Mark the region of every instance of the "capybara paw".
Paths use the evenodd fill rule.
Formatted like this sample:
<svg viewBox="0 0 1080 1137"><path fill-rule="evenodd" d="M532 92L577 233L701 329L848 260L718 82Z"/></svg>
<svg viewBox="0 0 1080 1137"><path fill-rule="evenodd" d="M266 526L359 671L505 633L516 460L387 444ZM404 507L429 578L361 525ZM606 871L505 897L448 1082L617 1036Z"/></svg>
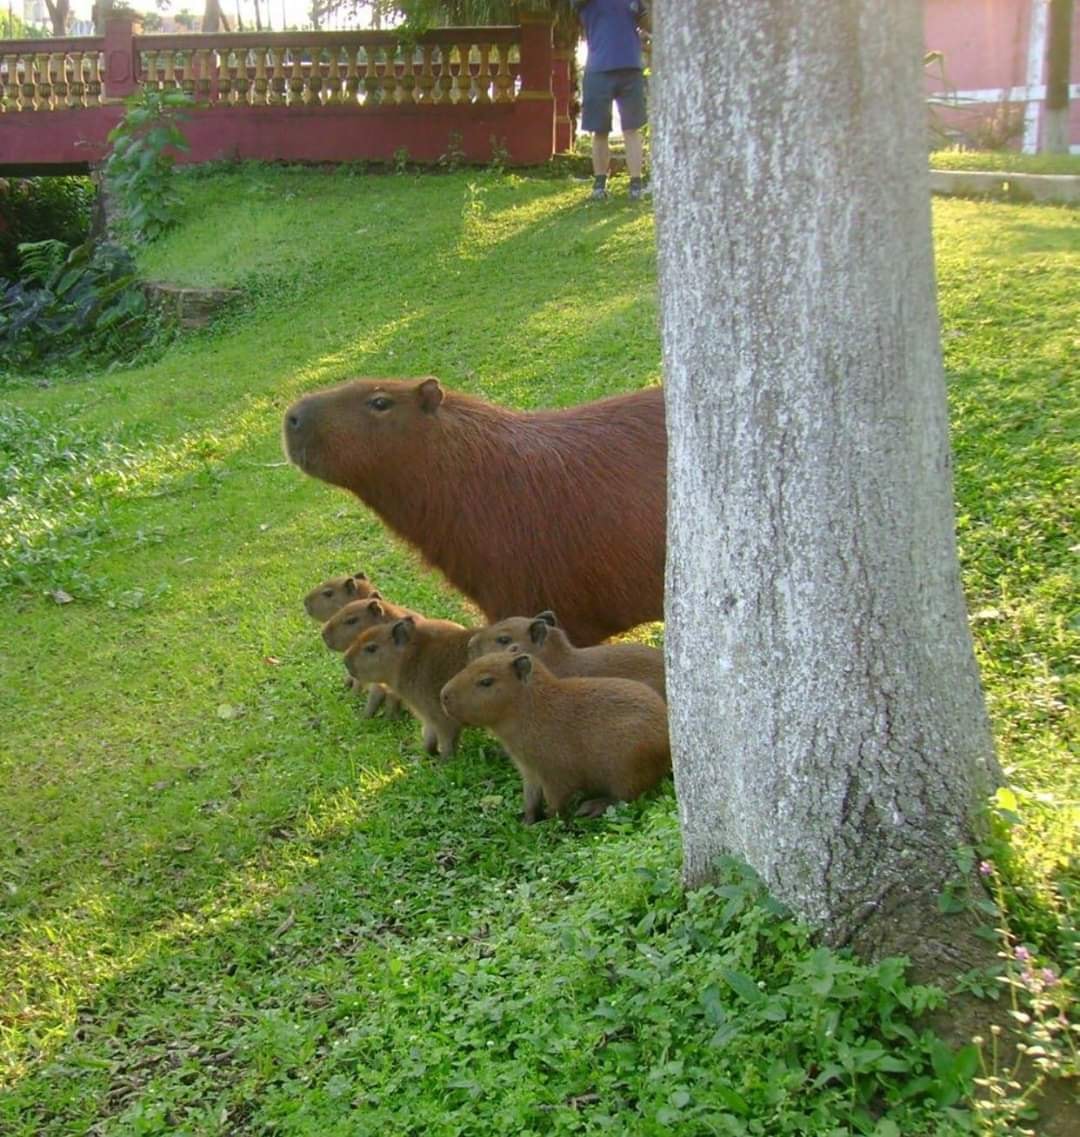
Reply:
<svg viewBox="0 0 1080 1137"><path fill-rule="evenodd" d="M613 804L611 800L606 798L597 798L583 801L576 811L576 816L594 818L600 816Z"/></svg>

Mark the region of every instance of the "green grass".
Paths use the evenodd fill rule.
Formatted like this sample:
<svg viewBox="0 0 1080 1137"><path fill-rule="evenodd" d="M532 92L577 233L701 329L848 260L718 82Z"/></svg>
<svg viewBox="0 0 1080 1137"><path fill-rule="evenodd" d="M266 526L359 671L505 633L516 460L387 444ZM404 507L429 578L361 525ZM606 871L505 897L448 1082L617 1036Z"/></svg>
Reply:
<svg viewBox="0 0 1080 1137"><path fill-rule="evenodd" d="M0 1130L6 1134L473 1134L562 1133L952 1134L966 1131L956 1089L969 1074L911 1026L911 1012L933 997L906 987L893 965L870 969L818 949L732 867L716 889L685 898L677 887L678 833L671 789L592 824L519 826L517 778L487 739L468 732L461 757L442 766L421 758L414 726L362 721L298 601L322 577L362 567L400 604L462 617L468 610L351 499L284 466L277 437L281 411L297 393L356 374L439 375L444 382L517 406L570 404L659 379L652 215L621 202L585 207L581 184L513 176L365 177L255 167L186 179L182 227L142 255L145 274L179 283L242 286L249 298L213 330L176 341L154 364L116 373L9 381L0 415L0 581L5 629L0 667ZM935 202L942 312L954 418L961 545L977 647L1022 825L996 854L1007 876L1013 924L1044 962L1076 970L1075 868L1067 864L1080 795L1075 766L1075 535L1077 240L1075 213L1046 207Z"/></svg>
<svg viewBox="0 0 1080 1137"><path fill-rule="evenodd" d="M943 149L930 152L930 165L932 169L949 170L998 171L1021 173L1059 175L1080 175L1080 155L1047 153L1030 155L1008 150L979 151L948 149Z"/></svg>

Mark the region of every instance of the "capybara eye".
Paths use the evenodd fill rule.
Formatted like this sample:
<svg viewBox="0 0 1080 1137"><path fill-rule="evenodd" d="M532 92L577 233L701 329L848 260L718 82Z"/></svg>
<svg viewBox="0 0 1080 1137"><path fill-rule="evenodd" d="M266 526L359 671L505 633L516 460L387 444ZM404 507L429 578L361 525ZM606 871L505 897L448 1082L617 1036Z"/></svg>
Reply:
<svg viewBox="0 0 1080 1137"><path fill-rule="evenodd" d="M356 616L348 618L345 622L349 625L354 625L358 623L360 619Z"/></svg>
<svg viewBox="0 0 1080 1137"><path fill-rule="evenodd" d="M491 687L495 681L492 676L485 676L478 681L477 686L484 687Z"/></svg>
<svg viewBox="0 0 1080 1137"><path fill-rule="evenodd" d="M327 598L332 598L334 594L333 589L324 589L322 595Z"/></svg>
<svg viewBox="0 0 1080 1137"><path fill-rule="evenodd" d="M384 395L377 395L368 400L368 405L373 409L377 411L386 411L393 405L391 399Z"/></svg>
<svg viewBox="0 0 1080 1137"><path fill-rule="evenodd" d="M496 642L502 645L507 645L511 643L511 636L505 634L497 637Z"/></svg>
<svg viewBox="0 0 1080 1137"><path fill-rule="evenodd" d="M375 653L377 650L377 645L372 643L364 646L364 651L369 654Z"/></svg>

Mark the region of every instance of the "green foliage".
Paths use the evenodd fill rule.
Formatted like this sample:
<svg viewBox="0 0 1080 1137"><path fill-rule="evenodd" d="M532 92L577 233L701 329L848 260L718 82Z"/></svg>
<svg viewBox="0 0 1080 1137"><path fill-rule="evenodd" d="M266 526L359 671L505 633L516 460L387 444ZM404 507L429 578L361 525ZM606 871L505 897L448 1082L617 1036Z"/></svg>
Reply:
<svg viewBox="0 0 1080 1137"><path fill-rule="evenodd" d="M23 21L20 17L15 15L10 9L0 10L0 39L19 39L28 38L32 39L43 38L46 33L40 29Z"/></svg>
<svg viewBox="0 0 1080 1137"><path fill-rule="evenodd" d="M506 143L506 139L492 134L489 139L491 155L487 169L492 173L500 175L505 172L510 156Z"/></svg>
<svg viewBox="0 0 1080 1137"><path fill-rule="evenodd" d="M110 191L116 194L124 210L124 227L136 241L152 242L174 224L180 199L173 183L172 170L175 159L170 151L189 149L180 125L187 116L182 112L193 104L186 93L178 90L160 91L145 89L128 101L126 115L108 135L112 148L103 168Z"/></svg>
<svg viewBox="0 0 1080 1137"><path fill-rule="evenodd" d="M108 505L127 457L123 448L63 424L48 422L17 408L0 409L0 500L4 501L5 524L0 534L0 594L19 588L32 588L42 593L62 591L87 596L98 595L98 584L87 571L95 545L111 530Z"/></svg>
<svg viewBox="0 0 1080 1137"><path fill-rule="evenodd" d="M39 371L49 365L84 365L90 360L121 362L136 356L153 333L144 294L138 285L131 255L119 245L86 243L69 250L61 241L49 240L20 245L23 281L0 285L0 385L11 372Z"/></svg>
<svg viewBox="0 0 1080 1137"><path fill-rule="evenodd" d="M931 152L929 158L931 168L945 170L997 171L1021 173L1071 175L1080 176L1080 155L1060 154L1025 154L1014 151L984 151L953 149L939 149Z"/></svg>
<svg viewBox="0 0 1080 1137"><path fill-rule="evenodd" d="M456 130L449 133L446 150L441 154L436 163L438 167L450 173L457 172L465 162L466 155L462 147L462 137L461 132Z"/></svg>
<svg viewBox="0 0 1080 1137"><path fill-rule="evenodd" d="M816 945L737 865L725 864L713 888L688 896L677 886L678 821L671 789L590 822L520 826L518 777L486 737L467 731L459 759L437 764L421 756L414 722L363 721L298 600L316 580L363 567L392 599L417 609L467 620L475 616L350 497L283 467L278 436L282 407L298 393L358 374L439 374L447 384L517 407L565 405L657 380L660 371L651 215L615 203L601 214L579 207L583 186L568 180L483 173L395 179L249 165L179 176L183 224L138 253L145 273L195 285L242 285L251 299L206 334L183 339L132 371L14 392L0 412L0 601L7 628L0 665L0 1130L15 1137L147 1133L322 1135L576 1134L959 1135L974 1129L962 1095L992 1062L988 1047L943 1050L916 1017L940 996L906 982L897 960L870 967ZM956 455L959 532L976 641L1015 798L999 807L1020 818L992 852L1013 937L1060 976L1063 996L1075 981L1076 871L1069 861L1077 786L1070 660L1077 652L1066 518L1075 510L1071 352L1077 323L1075 226L1069 210L939 200L934 207ZM356 287L358 262L377 265L378 288Z"/></svg>
<svg viewBox="0 0 1080 1137"><path fill-rule="evenodd" d="M62 240L47 239L43 241L19 244L18 250L21 260L21 279L45 287L51 278L55 277L65 262L70 251L68 247Z"/></svg>
<svg viewBox="0 0 1080 1137"><path fill-rule="evenodd" d="M0 278L15 279L19 270L18 245L50 239L60 240L67 245L82 244L89 235L95 192L93 182L87 177L41 177L37 178L0 178Z"/></svg>

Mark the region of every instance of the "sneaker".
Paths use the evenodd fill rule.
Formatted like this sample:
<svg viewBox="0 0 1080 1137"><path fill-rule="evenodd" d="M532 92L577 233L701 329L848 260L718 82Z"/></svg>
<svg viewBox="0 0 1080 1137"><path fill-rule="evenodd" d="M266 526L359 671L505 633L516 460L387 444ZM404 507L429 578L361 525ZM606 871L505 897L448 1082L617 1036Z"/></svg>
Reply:
<svg viewBox="0 0 1080 1137"><path fill-rule="evenodd" d="M651 184L631 184L629 191L629 200L634 201L639 201L651 198Z"/></svg>
<svg viewBox="0 0 1080 1137"><path fill-rule="evenodd" d="M609 193L606 187L595 186L592 190L589 196L589 201L597 202L609 200Z"/></svg>

